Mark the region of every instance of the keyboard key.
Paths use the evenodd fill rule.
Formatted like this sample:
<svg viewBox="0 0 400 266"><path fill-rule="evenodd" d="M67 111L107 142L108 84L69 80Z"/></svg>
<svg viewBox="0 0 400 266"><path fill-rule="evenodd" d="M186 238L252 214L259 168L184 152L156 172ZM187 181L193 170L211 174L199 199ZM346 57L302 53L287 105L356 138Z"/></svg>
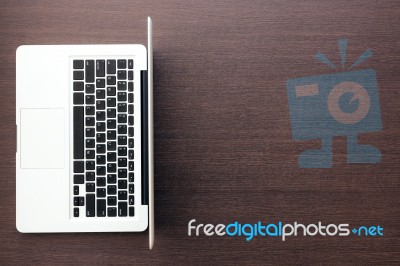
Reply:
<svg viewBox="0 0 400 266"><path fill-rule="evenodd" d="M107 60L107 74L115 74L116 72L116 61L114 60Z"/></svg>
<svg viewBox="0 0 400 266"><path fill-rule="evenodd" d="M96 120L99 121L105 121L106 117L106 112L104 111L97 111L96 114Z"/></svg>
<svg viewBox="0 0 400 266"><path fill-rule="evenodd" d="M86 87L86 93L93 93L95 92L95 88L94 84L86 84L85 89Z"/></svg>
<svg viewBox="0 0 400 266"><path fill-rule="evenodd" d="M116 107L116 99L114 98L107 98L107 107Z"/></svg>
<svg viewBox="0 0 400 266"><path fill-rule="evenodd" d="M117 75L118 80L122 80L126 79L126 70L118 70Z"/></svg>
<svg viewBox="0 0 400 266"><path fill-rule="evenodd" d="M117 97L118 101L126 101L127 99L127 97L126 92L118 92L118 96Z"/></svg>
<svg viewBox="0 0 400 266"><path fill-rule="evenodd" d="M86 150L86 159L94 159L95 157L95 151L93 150Z"/></svg>
<svg viewBox="0 0 400 266"><path fill-rule="evenodd" d="M115 184L116 182L116 178L117 180L116 174L108 174L107 177L107 183L110 184Z"/></svg>
<svg viewBox="0 0 400 266"><path fill-rule="evenodd" d="M117 215L117 208L113 207L108 207L107 210L107 216L110 217L116 217ZM108 205L110 205L109 203Z"/></svg>
<svg viewBox="0 0 400 266"><path fill-rule="evenodd" d="M119 91L124 90L125 92L126 88L126 82L124 81L118 81L117 88Z"/></svg>
<svg viewBox="0 0 400 266"><path fill-rule="evenodd" d="M105 110L105 101L103 100L99 100L97 101L96 102L96 109L99 110Z"/></svg>
<svg viewBox="0 0 400 266"><path fill-rule="evenodd" d="M95 170L95 162L93 161L86 161L86 170Z"/></svg>
<svg viewBox="0 0 400 266"><path fill-rule="evenodd" d="M134 109L133 106L134 108L133 104L129 104L128 107L128 114L133 114L134 113Z"/></svg>
<svg viewBox="0 0 400 266"><path fill-rule="evenodd" d="M97 177L96 184L96 186L105 186L106 184L106 178L104 177Z"/></svg>
<svg viewBox="0 0 400 266"><path fill-rule="evenodd" d="M110 206L116 206L117 204L117 198L114 196L111 196L107 197L107 204Z"/></svg>
<svg viewBox="0 0 400 266"><path fill-rule="evenodd" d="M126 147L118 147L118 156L126 156L127 152Z"/></svg>
<svg viewBox="0 0 400 266"><path fill-rule="evenodd" d="M127 132L127 126L125 125L119 125L118 128L118 134L126 134Z"/></svg>
<svg viewBox="0 0 400 266"><path fill-rule="evenodd" d="M97 176L101 175L105 175L106 173L106 167L104 166L97 166L96 176L97 174Z"/></svg>
<svg viewBox="0 0 400 266"><path fill-rule="evenodd" d="M94 104L95 99L94 96L95 95L86 95L86 104Z"/></svg>
<svg viewBox="0 0 400 266"><path fill-rule="evenodd" d="M134 90L134 86L133 82L128 82L128 90L129 92L133 92Z"/></svg>
<svg viewBox="0 0 400 266"><path fill-rule="evenodd" d="M133 206L130 206L129 209L129 216L132 217L135 215L135 211L133 210L135 210Z"/></svg>
<svg viewBox="0 0 400 266"><path fill-rule="evenodd" d="M99 77L104 77L105 75L105 60L96 60L96 76Z"/></svg>
<svg viewBox="0 0 400 266"><path fill-rule="evenodd" d="M115 162L116 160L116 153L114 152L108 152L107 155L107 161L110 162Z"/></svg>
<svg viewBox="0 0 400 266"><path fill-rule="evenodd" d="M98 89L100 90L96 90L96 96L97 100L101 99L105 99L105 90L103 89Z"/></svg>
<svg viewBox="0 0 400 266"><path fill-rule="evenodd" d="M100 217L105 217L106 215L106 200L104 199L98 199L97 202L97 216Z"/></svg>
<svg viewBox="0 0 400 266"><path fill-rule="evenodd" d="M116 116L116 109L107 109L107 118L115 118Z"/></svg>
<svg viewBox="0 0 400 266"><path fill-rule="evenodd" d="M103 144L97 144L96 147L96 152L99 153L105 153L106 151L106 146Z"/></svg>
<svg viewBox="0 0 400 266"><path fill-rule="evenodd" d="M116 151L116 141L108 141L107 144L107 151Z"/></svg>
<svg viewBox="0 0 400 266"><path fill-rule="evenodd" d="M118 61L118 68L121 69L125 69L126 67L126 60L120 59Z"/></svg>
<svg viewBox="0 0 400 266"><path fill-rule="evenodd" d="M106 140L106 134L104 133L97 133L96 136L96 141L99 143L104 143Z"/></svg>
<svg viewBox="0 0 400 266"><path fill-rule="evenodd" d="M129 184L129 191L128 189L129 194L134 194L134 184Z"/></svg>
<svg viewBox="0 0 400 266"><path fill-rule="evenodd" d="M118 180L118 189L127 189L127 180ZM125 190L124 192L126 193Z"/></svg>
<svg viewBox="0 0 400 266"><path fill-rule="evenodd" d="M73 96L73 104L76 105L80 104L84 104L84 93L74 93Z"/></svg>
<svg viewBox="0 0 400 266"><path fill-rule="evenodd" d="M108 120L107 123L107 129L116 129L116 120L114 119L110 119L112 120Z"/></svg>
<svg viewBox="0 0 400 266"><path fill-rule="evenodd" d="M94 115L95 113L95 106L86 106L86 113L87 117L89 115Z"/></svg>
<svg viewBox="0 0 400 266"><path fill-rule="evenodd" d="M86 172L86 181L95 181L95 172Z"/></svg>
<svg viewBox="0 0 400 266"><path fill-rule="evenodd" d="M129 127L128 130L128 135L129 137L133 137L134 135L134 128L133 127Z"/></svg>
<svg viewBox="0 0 400 266"><path fill-rule="evenodd" d="M118 161L118 167L126 167L127 165L127 159L125 158L119 158Z"/></svg>
<svg viewBox="0 0 400 266"><path fill-rule="evenodd" d="M74 208L74 217L79 217L79 208Z"/></svg>
<svg viewBox="0 0 400 266"><path fill-rule="evenodd" d="M118 123L121 124L126 123L127 121L127 115L125 114L118 114Z"/></svg>
<svg viewBox="0 0 400 266"><path fill-rule="evenodd" d="M73 60L73 68L76 69L83 69L84 67L84 60Z"/></svg>
<svg viewBox="0 0 400 266"><path fill-rule="evenodd" d="M129 180L130 184L132 182L134 182L134 173L129 173Z"/></svg>
<svg viewBox="0 0 400 266"><path fill-rule="evenodd" d="M134 75L133 71L128 71L128 80L133 80L134 78L134 76L133 73Z"/></svg>
<svg viewBox="0 0 400 266"><path fill-rule="evenodd" d="M114 185L108 185L107 188L107 194L110 195L116 195L117 191L117 187Z"/></svg>
<svg viewBox="0 0 400 266"><path fill-rule="evenodd" d="M84 82L74 82L73 85L73 90L76 91L83 91L84 89Z"/></svg>
<svg viewBox="0 0 400 266"><path fill-rule="evenodd" d="M127 169L118 169L118 178L121 179L126 178L127 176Z"/></svg>
<svg viewBox="0 0 400 266"><path fill-rule="evenodd" d="M133 93L129 93L128 96L128 103L133 103L134 101L134 97Z"/></svg>
<svg viewBox="0 0 400 266"><path fill-rule="evenodd" d="M94 60L86 60L85 65L85 74L86 72L85 80L87 83L91 83L94 82L95 77L94 73L95 69L95 64Z"/></svg>
<svg viewBox="0 0 400 266"><path fill-rule="evenodd" d="M95 183L86 183L86 192L95 192Z"/></svg>
<svg viewBox="0 0 400 266"><path fill-rule="evenodd" d="M129 126L133 126L134 124L134 117L130 115L128 118L128 124Z"/></svg>
<svg viewBox="0 0 400 266"><path fill-rule="evenodd" d="M74 106L73 109L73 137L74 135L73 141L73 145L74 159L83 159L84 157L84 107L82 106Z"/></svg>
<svg viewBox="0 0 400 266"><path fill-rule="evenodd" d="M114 76L107 76L107 85L116 85L116 77Z"/></svg>
<svg viewBox="0 0 400 266"><path fill-rule="evenodd" d="M105 122L98 122L96 125L96 130L99 132L104 132L106 130L106 126Z"/></svg>
<svg viewBox="0 0 400 266"><path fill-rule="evenodd" d="M102 164L106 164L106 156L104 155L97 155L96 158L96 163L102 165Z"/></svg>
<svg viewBox="0 0 400 266"><path fill-rule="evenodd" d="M104 188L97 188L97 190L96 197L98 198L102 198L106 197L106 189Z"/></svg>
<svg viewBox="0 0 400 266"><path fill-rule="evenodd" d="M84 206L84 197L78 197L78 206Z"/></svg>
<svg viewBox="0 0 400 266"><path fill-rule="evenodd" d="M129 149L130 148L134 148L134 139L130 138L129 137L128 144Z"/></svg>
<svg viewBox="0 0 400 266"><path fill-rule="evenodd" d="M129 205L134 205L134 195L129 195Z"/></svg>
<svg viewBox="0 0 400 266"><path fill-rule="evenodd" d="M79 202L78 197L74 197L74 206L78 206Z"/></svg>
<svg viewBox="0 0 400 266"><path fill-rule="evenodd" d="M116 88L114 87L107 87L107 96L115 96L116 94Z"/></svg>
<svg viewBox="0 0 400 266"><path fill-rule="evenodd" d="M94 126L95 124L95 118L93 117L86 117L86 126Z"/></svg>
<svg viewBox="0 0 400 266"><path fill-rule="evenodd" d="M134 158L134 150L129 150L128 155L129 160L133 160Z"/></svg>
<svg viewBox="0 0 400 266"><path fill-rule="evenodd" d="M74 173L83 173L84 171L84 162L82 161L75 161L73 165Z"/></svg>
<svg viewBox="0 0 400 266"><path fill-rule="evenodd" d="M96 90L96 96L97 100L104 100L106 97L106 90L100 89L98 90Z"/></svg>
<svg viewBox="0 0 400 266"><path fill-rule="evenodd" d="M114 163L108 163L107 166L107 172L110 173L116 173L116 164Z"/></svg>
<svg viewBox="0 0 400 266"><path fill-rule="evenodd" d="M94 137L95 136L95 132L94 128L86 128L86 135L87 139L89 137Z"/></svg>
<svg viewBox="0 0 400 266"><path fill-rule="evenodd" d="M95 146L95 140L93 139L86 139L86 148L94 148Z"/></svg>
<svg viewBox="0 0 400 266"><path fill-rule="evenodd" d="M73 79L76 80L83 80L84 78L84 71L73 71Z"/></svg>
<svg viewBox="0 0 400 266"><path fill-rule="evenodd" d="M118 202L118 216L121 217L126 217L127 215L127 202Z"/></svg>
<svg viewBox="0 0 400 266"><path fill-rule="evenodd" d="M74 206L84 206L84 197L74 197Z"/></svg>
<svg viewBox="0 0 400 266"><path fill-rule="evenodd" d="M111 131L107 131L107 140L115 140L116 138L116 131L114 130L109 130Z"/></svg>
<svg viewBox="0 0 400 266"><path fill-rule="evenodd" d="M125 190L123 191L118 191L118 200L126 200L127 198L127 191Z"/></svg>
<svg viewBox="0 0 400 266"><path fill-rule="evenodd" d="M105 88L105 79L96 79L96 88Z"/></svg>
<svg viewBox="0 0 400 266"><path fill-rule="evenodd" d="M118 139L118 143L119 147L121 145L127 145L127 137L123 136L119 136Z"/></svg>
<svg viewBox="0 0 400 266"><path fill-rule="evenodd" d="M95 194L87 194L86 197L86 217L94 217L95 215Z"/></svg>
<svg viewBox="0 0 400 266"><path fill-rule="evenodd" d="M79 186L74 186L74 195L79 195Z"/></svg>
<svg viewBox="0 0 400 266"><path fill-rule="evenodd" d="M128 61L128 69L133 69L133 61L134 60L130 59Z"/></svg>
<svg viewBox="0 0 400 266"><path fill-rule="evenodd" d="M129 171L134 171L134 163L135 162L131 161L129 163L129 169L128 167Z"/></svg>

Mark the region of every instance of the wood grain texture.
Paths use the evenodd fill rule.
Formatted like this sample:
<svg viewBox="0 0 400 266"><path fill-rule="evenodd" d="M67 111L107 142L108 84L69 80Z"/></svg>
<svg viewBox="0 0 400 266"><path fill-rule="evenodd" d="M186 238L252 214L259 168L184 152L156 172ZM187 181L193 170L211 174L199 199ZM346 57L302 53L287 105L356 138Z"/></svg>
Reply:
<svg viewBox="0 0 400 266"><path fill-rule="evenodd" d="M305 1L285 0L216 2L212 1L18 1L0 1L0 264L132 264L205 264L400 264L400 175L399 115L400 89L400 2L364 0ZM146 43L146 16L153 17L154 30L155 172L156 238L154 250L148 251L147 233L50 234L19 234L15 227L15 49L22 44L77 44ZM381 164L353 165L346 163L345 137L334 138L334 165L332 169L300 169L297 164L298 155L302 150L320 146L320 141L296 142L292 141L285 82L288 78L334 73L313 58L319 49L336 63L340 63L338 38L348 38L348 61L353 62L369 47L375 55L363 64L362 68L374 68L377 73L383 126L383 131L361 135L361 141L379 147L383 154ZM187 223L194 218L203 223L254 222L259 220L312 223L318 222L383 225L385 236L381 238L297 237L284 242L276 238L255 238L247 243L243 238L187 237Z"/></svg>

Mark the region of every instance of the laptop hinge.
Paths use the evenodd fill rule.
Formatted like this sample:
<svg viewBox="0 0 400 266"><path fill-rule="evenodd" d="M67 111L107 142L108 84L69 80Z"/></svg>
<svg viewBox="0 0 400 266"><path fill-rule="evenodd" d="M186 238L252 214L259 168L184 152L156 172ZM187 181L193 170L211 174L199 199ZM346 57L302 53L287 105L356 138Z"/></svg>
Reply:
<svg viewBox="0 0 400 266"><path fill-rule="evenodd" d="M141 132L142 137L141 146L142 155L141 166L141 170L142 174L141 179L141 193L142 197L141 200L143 205L148 205L149 199L148 200L149 170L149 163L148 159L149 152L148 141L148 89L147 70L142 70L141 73L141 127L142 131Z"/></svg>

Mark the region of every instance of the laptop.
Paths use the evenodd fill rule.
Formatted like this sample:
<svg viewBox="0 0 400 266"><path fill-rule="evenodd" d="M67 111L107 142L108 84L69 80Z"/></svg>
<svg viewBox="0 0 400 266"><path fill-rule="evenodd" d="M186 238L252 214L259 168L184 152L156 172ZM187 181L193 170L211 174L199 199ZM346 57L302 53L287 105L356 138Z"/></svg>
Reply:
<svg viewBox="0 0 400 266"><path fill-rule="evenodd" d="M16 171L16 227L19 232L28 233L73 232L137 232L149 229L149 244L152 249L154 241L153 164L153 119L152 22L148 17L148 47L138 44L112 45L24 45L17 48L16 55L16 124L17 130Z"/></svg>

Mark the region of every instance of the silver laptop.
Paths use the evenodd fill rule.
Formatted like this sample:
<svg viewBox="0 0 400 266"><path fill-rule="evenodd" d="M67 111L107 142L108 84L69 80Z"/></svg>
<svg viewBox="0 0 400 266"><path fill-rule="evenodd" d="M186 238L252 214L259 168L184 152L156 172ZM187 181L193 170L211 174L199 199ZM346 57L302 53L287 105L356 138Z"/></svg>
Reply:
<svg viewBox="0 0 400 266"><path fill-rule="evenodd" d="M128 232L149 230L151 249L154 241L153 166L152 29L151 19L148 17L148 47L138 44L116 45L25 45L18 47L16 54L16 113L17 135L16 168L16 226L18 231L26 233L45 232Z"/></svg>

